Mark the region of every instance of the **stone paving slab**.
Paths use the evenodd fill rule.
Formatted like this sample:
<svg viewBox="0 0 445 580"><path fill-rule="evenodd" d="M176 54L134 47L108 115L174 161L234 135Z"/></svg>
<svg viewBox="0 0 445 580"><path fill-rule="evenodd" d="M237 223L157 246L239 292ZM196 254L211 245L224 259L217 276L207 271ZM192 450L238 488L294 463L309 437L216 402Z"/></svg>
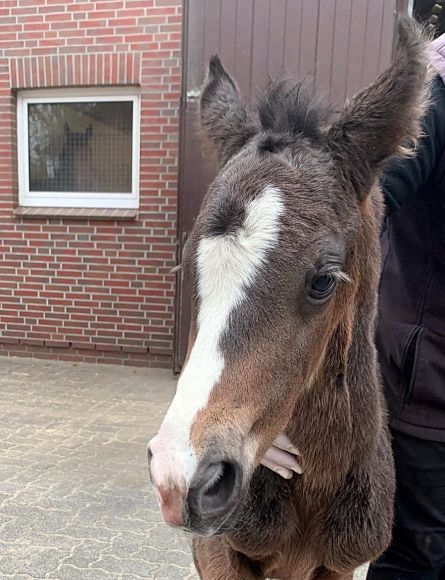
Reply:
<svg viewBox="0 0 445 580"><path fill-rule="evenodd" d="M169 371L51 362L17 358L0 358L0 579L101 580L196 580L197 576L191 561L188 538L163 525L148 480L145 449L148 439L156 432L175 389L175 380Z"/></svg>

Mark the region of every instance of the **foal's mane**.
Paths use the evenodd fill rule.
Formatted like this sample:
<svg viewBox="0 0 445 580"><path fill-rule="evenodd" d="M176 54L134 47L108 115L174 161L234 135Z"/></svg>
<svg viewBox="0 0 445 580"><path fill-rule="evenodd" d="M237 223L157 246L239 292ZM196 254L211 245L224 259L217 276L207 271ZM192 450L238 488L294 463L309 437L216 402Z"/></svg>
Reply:
<svg viewBox="0 0 445 580"><path fill-rule="evenodd" d="M270 80L263 96L259 99L257 107L259 119L263 131L268 134L263 141L261 148L268 151L275 149L279 144L280 140L284 142L301 135L313 142L319 141L322 127L328 120L331 112L314 89L314 80L306 78L295 83L285 79L279 80Z"/></svg>

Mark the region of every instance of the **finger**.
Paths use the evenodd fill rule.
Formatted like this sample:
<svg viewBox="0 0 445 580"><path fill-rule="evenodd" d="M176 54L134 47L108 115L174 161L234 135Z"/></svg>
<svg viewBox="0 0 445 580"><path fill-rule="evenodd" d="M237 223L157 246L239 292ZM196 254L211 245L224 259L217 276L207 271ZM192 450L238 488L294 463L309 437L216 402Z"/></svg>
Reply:
<svg viewBox="0 0 445 580"><path fill-rule="evenodd" d="M264 457L267 460L278 467L293 471L299 474L303 473L300 465L295 456L289 453L278 448L274 446L268 449Z"/></svg>
<svg viewBox="0 0 445 580"><path fill-rule="evenodd" d="M263 465L269 469L273 471L282 477L286 479L290 479L293 475L292 471L281 467L274 463L264 457L261 463Z"/></svg>
<svg viewBox="0 0 445 580"><path fill-rule="evenodd" d="M300 455L300 454L298 450L284 433L280 433L276 438L274 441L273 445L283 450L296 455Z"/></svg>

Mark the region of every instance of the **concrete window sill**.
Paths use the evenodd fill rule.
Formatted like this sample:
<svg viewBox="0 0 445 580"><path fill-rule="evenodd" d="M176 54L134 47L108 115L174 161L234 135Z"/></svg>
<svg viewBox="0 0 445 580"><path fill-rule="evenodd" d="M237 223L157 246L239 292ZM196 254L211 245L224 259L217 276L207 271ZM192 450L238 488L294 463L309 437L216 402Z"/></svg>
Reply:
<svg viewBox="0 0 445 580"><path fill-rule="evenodd" d="M15 217L30 218L40 218L44 217L59 218L80 218L106 220L124 220L135 219L139 211L135 209L111 209L89 208L68 208L36 207L27 207L23 206L17 208L14 212Z"/></svg>

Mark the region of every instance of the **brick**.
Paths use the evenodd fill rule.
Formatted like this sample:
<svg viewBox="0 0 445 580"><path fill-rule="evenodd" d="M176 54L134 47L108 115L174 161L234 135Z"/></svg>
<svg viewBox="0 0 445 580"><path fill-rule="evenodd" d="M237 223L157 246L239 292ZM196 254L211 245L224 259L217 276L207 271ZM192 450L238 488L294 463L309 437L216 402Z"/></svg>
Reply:
<svg viewBox="0 0 445 580"><path fill-rule="evenodd" d="M113 18L116 16L116 12L113 10L94 10L96 11L89 12L88 15L88 19L96 20L100 20L105 21L103 20Z"/></svg>
<svg viewBox="0 0 445 580"><path fill-rule="evenodd" d="M43 31L49 30L50 26L48 23L44 22L40 23L30 23L25 26L24 30L28 32L32 32Z"/></svg>
<svg viewBox="0 0 445 580"><path fill-rule="evenodd" d="M95 3L83 3L85 2L80 3L72 2L74 3L67 4L66 7L67 11L72 12L78 11L82 11L82 12L86 11L90 14L94 11L95 7ZM103 7L102 3L100 6Z"/></svg>
<svg viewBox="0 0 445 580"><path fill-rule="evenodd" d="M95 350L95 346L93 343L85 341L74 341L70 344L73 349L82 350Z"/></svg>
<svg viewBox="0 0 445 580"><path fill-rule="evenodd" d="M109 1L105 0L105 1L96 2L97 6L101 8L102 9L110 9L108 8L118 9L122 8L124 6L124 2L122 1Z"/></svg>
<svg viewBox="0 0 445 580"><path fill-rule="evenodd" d="M100 342L95 344L95 348L97 351L108 352L121 352L122 348L118 345L113 344L109 344L102 342Z"/></svg>
<svg viewBox="0 0 445 580"><path fill-rule="evenodd" d="M57 38L54 38L50 39L43 39L39 40L39 46L43 47L47 47L52 46L52 47L57 46L61 46L65 44L65 40L63 39Z"/></svg>
<svg viewBox="0 0 445 580"><path fill-rule="evenodd" d="M20 340L17 338L2 336L0 336L0 344L7 345L16 345L20 343Z"/></svg>
<svg viewBox="0 0 445 580"><path fill-rule="evenodd" d="M129 9L136 8L144 8L148 10L152 8L154 3L153 4L153 0L128 0L125 2L125 6Z"/></svg>
<svg viewBox="0 0 445 580"><path fill-rule="evenodd" d="M145 15L146 9L145 11L146 6L142 7L142 6L138 8L133 6L132 8L126 8L121 10L117 10L116 16L119 18L136 17Z"/></svg>
<svg viewBox="0 0 445 580"><path fill-rule="evenodd" d="M52 22L51 25L51 29L54 30L63 30L64 32L69 30L70 29L75 29L78 27L78 23L74 21L62 21L60 22Z"/></svg>
<svg viewBox="0 0 445 580"><path fill-rule="evenodd" d="M51 348L66 348L70 347L70 343L68 341L60 340L45 340L45 346Z"/></svg>
<svg viewBox="0 0 445 580"><path fill-rule="evenodd" d="M41 6L38 8L38 12L42 14L53 13L64 13L65 11L66 6L62 3L58 4L51 4L48 6Z"/></svg>
<svg viewBox="0 0 445 580"><path fill-rule="evenodd" d="M72 14L68 12L65 12L61 11L63 12L58 12L54 14L46 14L45 18L45 22L49 22L68 21L72 20Z"/></svg>
<svg viewBox="0 0 445 580"><path fill-rule="evenodd" d="M20 340L20 343L24 345L35 346L45 346L45 341L42 339L25 338L25 339Z"/></svg>

